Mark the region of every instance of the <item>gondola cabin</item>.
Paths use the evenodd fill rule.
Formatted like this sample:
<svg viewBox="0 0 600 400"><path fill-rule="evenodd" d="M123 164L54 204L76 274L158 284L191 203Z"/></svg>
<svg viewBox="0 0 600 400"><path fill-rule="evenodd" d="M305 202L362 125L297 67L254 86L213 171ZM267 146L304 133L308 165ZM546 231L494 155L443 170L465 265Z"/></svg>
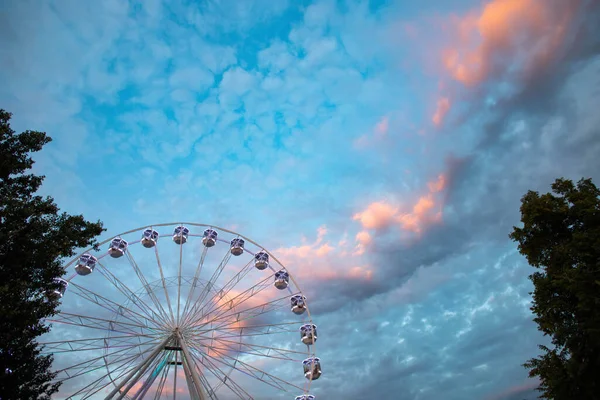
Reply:
<svg viewBox="0 0 600 400"><path fill-rule="evenodd" d="M310 345L314 344L317 340L317 329L316 325L312 324L305 324L300 327L300 334L302 343L307 344L305 345Z"/></svg>
<svg viewBox="0 0 600 400"><path fill-rule="evenodd" d="M205 247L213 247L216 243L218 236L218 232L212 229L206 229L203 233L203 237L202 242Z"/></svg>
<svg viewBox="0 0 600 400"><path fill-rule="evenodd" d="M68 286L68 282L64 279L60 278L55 278L53 282L54 283L54 287L53 289L48 291L47 294L48 298L52 300L57 300L61 298L62 298L66 291Z"/></svg>
<svg viewBox="0 0 600 400"><path fill-rule="evenodd" d="M108 252L110 256L114 258L118 258L124 255L126 250L128 246L128 242L122 239L117 237L112 240L110 244Z"/></svg>
<svg viewBox="0 0 600 400"><path fill-rule="evenodd" d="M240 256L244 251L244 246L245 242L243 239L239 238L235 238L231 240L230 245L230 250L232 255L236 256Z"/></svg>
<svg viewBox="0 0 600 400"><path fill-rule="evenodd" d="M291 297L291 311L295 314L299 315L303 314L306 310L306 297L298 294Z"/></svg>
<svg viewBox="0 0 600 400"><path fill-rule="evenodd" d="M142 235L141 244L146 248L151 248L155 246L157 242L159 237L159 233L155 230L149 228L145 230L144 231Z"/></svg>
<svg viewBox="0 0 600 400"><path fill-rule="evenodd" d="M305 377L309 380L315 380L320 377L322 373L321 369L320 360L318 357L309 357L303 361L303 365L304 373Z"/></svg>
<svg viewBox="0 0 600 400"><path fill-rule="evenodd" d="M183 226L179 226L174 229L174 230L172 238L174 242L178 245L181 245L186 243L189 235L189 230L187 227Z"/></svg>
<svg viewBox="0 0 600 400"><path fill-rule="evenodd" d="M88 253L84 253L80 258L75 268L77 274L84 276L92 273L95 267L97 262L97 258L92 255Z"/></svg>
<svg viewBox="0 0 600 400"><path fill-rule="evenodd" d="M289 274L284 270L280 270L274 274L274 285L277 289L282 290L287 288L289 284Z"/></svg>
<svg viewBox="0 0 600 400"><path fill-rule="evenodd" d="M255 254L255 259L254 263L255 267L259 270L263 270L267 268L269 263L269 256L265 251L261 251Z"/></svg>

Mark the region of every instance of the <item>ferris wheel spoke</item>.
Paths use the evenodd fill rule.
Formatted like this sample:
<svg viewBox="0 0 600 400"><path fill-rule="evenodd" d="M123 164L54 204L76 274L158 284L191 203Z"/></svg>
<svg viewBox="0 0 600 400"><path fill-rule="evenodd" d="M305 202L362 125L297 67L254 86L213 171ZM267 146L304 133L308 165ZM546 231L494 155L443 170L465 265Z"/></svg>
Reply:
<svg viewBox="0 0 600 400"><path fill-rule="evenodd" d="M43 354L54 353L58 353L89 350L95 349L95 347L87 347L90 346L98 346L100 341L105 347L107 338L105 335L104 337L77 339L68 339L60 341L40 342L39 343L43 348ZM123 336L119 336L111 337L111 339L119 340L129 338L147 337L150 338L150 335L125 335Z"/></svg>
<svg viewBox="0 0 600 400"><path fill-rule="evenodd" d="M121 393L118 398L119 399L123 398L131 388L145 372L150 365L151 365L168 343L172 341L172 336L168 336L157 345L151 348L152 351L150 355L144 360L132 371L124 378L121 381L110 393L107 397L107 399L112 399L117 393ZM123 389L126 384L127 386Z"/></svg>
<svg viewBox="0 0 600 400"><path fill-rule="evenodd" d="M237 330L243 327L245 325L239 326L240 324L252 319L279 309L285 306L285 303L282 303L282 299L278 299L271 302L236 313L232 313L225 316L219 317L218 321L213 321L209 322L202 326L207 326L210 328L202 330L200 326L192 331L198 333L232 329ZM220 321L221 323L216 326L212 325L213 323ZM237 325L232 327L231 325Z"/></svg>
<svg viewBox="0 0 600 400"><path fill-rule="evenodd" d="M116 314L124 317L137 324L146 325L150 323L155 324L155 321L126 307L104 297L84 287L71 282L69 286L73 286L73 293L80 297L88 300Z"/></svg>
<svg viewBox="0 0 600 400"><path fill-rule="evenodd" d="M242 350L238 348L230 346L221 347L213 345L209 345L198 343L198 345L201 345L214 352L220 354L224 352L233 352L238 354L242 354L259 357L273 359L288 361L298 362L302 362L303 358L292 358L287 355L282 353L277 353L280 355L273 354L269 354L268 350L266 351L262 349L256 351L246 350ZM249 346L248 344L244 344L245 348ZM305 357L307 353L301 353Z"/></svg>
<svg viewBox="0 0 600 400"><path fill-rule="evenodd" d="M216 337L214 339L220 342L246 346L256 349L261 349L274 351L283 354L283 353L290 354L305 355L308 353L305 351L301 351L289 349L281 348L277 348L270 346L259 345L230 340Z"/></svg>
<svg viewBox="0 0 600 400"><path fill-rule="evenodd" d="M243 310L230 313L222 313L216 316L211 320L207 321L203 326L208 326L217 322L221 322L222 323L210 329L219 329L226 326L249 320L282 308L286 306L289 298L285 296L260 305L248 308Z"/></svg>
<svg viewBox="0 0 600 400"><path fill-rule="evenodd" d="M169 325L162 315L158 314L126 285L122 283L119 279L100 263L98 263L100 273L120 292L143 313L158 326L163 326L165 327Z"/></svg>
<svg viewBox="0 0 600 400"><path fill-rule="evenodd" d="M177 389L177 374L178 356L178 352L174 352L175 358L174 378L173 381L174 381L173 386L173 396L174 400L176 399Z"/></svg>
<svg viewBox="0 0 600 400"><path fill-rule="evenodd" d="M48 319L49 322L58 323L106 331L107 330L120 333L138 335L138 334L145 335L159 334L162 332L159 329L152 327L130 323L111 320L100 318L69 313L62 312Z"/></svg>
<svg viewBox="0 0 600 400"><path fill-rule="evenodd" d="M86 390L86 393L83 399L86 399L92 396L98 392L104 389L113 383L113 379L110 379L111 374L120 369L123 368L125 369L116 379L123 374L127 373L128 370L135 368L132 365L140 355L137 354L132 356L127 357L124 362L120 364L111 371L109 371L77 392L71 395L70 397L73 397L78 394L82 393ZM107 377L109 378L108 382L102 383ZM104 368L104 365L97 368L96 369ZM123 362L123 359L119 360Z"/></svg>
<svg viewBox="0 0 600 400"><path fill-rule="evenodd" d="M216 378L219 382L227 387L241 399L253 399L253 397L245 390L217 365L213 362L209 356L193 347L192 352L194 359L194 363L198 362ZM228 366L227 363L224 364Z"/></svg>
<svg viewBox="0 0 600 400"><path fill-rule="evenodd" d="M105 357L114 355L125 352L139 346L137 345L133 345L129 348L125 348L81 362L69 366L56 371L57 374L63 373L68 377L57 380L62 382L91 372L106 366L104 362ZM120 354L121 357L127 358L128 354ZM156 341L154 340L143 343L146 344L150 344ZM117 358L114 362L120 362L122 359ZM131 357L139 357L141 354L136 354ZM100 360L101 364L97 365Z"/></svg>
<svg viewBox="0 0 600 400"><path fill-rule="evenodd" d="M92 362L101 360L99 359L95 359L93 360L89 360L76 366L71 367L74 368L78 368L69 375L66 369L56 373L63 372L68 376L64 378L56 380L56 382L63 382L97 371L97 370L105 368L105 364L103 363L98 365ZM121 358L120 361L124 360L133 362L139 355L135 354L124 358ZM87 365L80 365L85 364Z"/></svg>
<svg viewBox="0 0 600 400"><path fill-rule="evenodd" d="M182 357L182 365L188 389L190 394L193 399L200 398L200 394L198 394L193 382L192 373L192 368L200 369L196 361L190 352L190 358L186 357ZM217 400L216 391L217 389L213 388L203 374L199 374L199 381L201 386L200 388L206 396L207 396L211 399Z"/></svg>
<svg viewBox="0 0 600 400"><path fill-rule="evenodd" d="M195 272L190 290L189 290L188 294L182 314L184 321L190 306L193 294L197 286L202 269L204 265L206 256L208 252L208 247L204 246L202 253Z"/></svg>
<svg viewBox="0 0 600 400"><path fill-rule="evenodd" d="M235 296L230 300L226 302L223 302L214 307L207 312L204 312L205 315L212 314L218 310L222 313L216 315L215 319L227 312L242 304L258 294L269 287L271 285L267 283L270 279L270 276L262 280L251 287L247 289ZM193 315L193 318L198 319L202 318L201 310L196 310Z"/></svg>
<svg viewBox="0 0 600 400"><path fill-rule="evenodd" d="M173 310L168 292L162 265L158 249L158 243L156 243L154 247L156 260L159 270L161 278L162 285L164 290L166 300L171 318L172 323L175 323L175 319Z"/></svg>
<svg viewBox="0 0 600 400"><path fill-rule="evenodd" d="M139 362L122 371L113 379L109 382L116 386L115 380L117 380L123 377L123 375L128 374L135 373L135 371L139 371L140 366L144 365L148 363L148 359L146 359ZM135 384L140 379L138 379L133 382L134 386ZM135 357L133 361L136 361L139 356ZM152 351L153 349L151 348L146 350L148 351ZM152 363L156 360L152 358L151 363ZM120 390L119 393L123 393Z"/></svg>
<svg viewBox="0 0 600 400"><path fill-rule="evenodd" d="M169 362L166 369L162 372L154 397L155 400L159 400L162 395L167 378L170 370L171 364L170 362ZM177 374L177 356L175 359L175 377ZM176 383L174 386L174 396L176 396ZM176 357L177 353L178 352L174 352Z"/></svg>
<svg viewBox="0 0 600 400"><path fill-rule="evenodd" d="M302 391L303 388L267 372L257 367L251 365L243 361L239 360L239 358L235 358L228 355L224 355L224 357L238 364L234 367L239 371L246 371L246 372L262 382L280 389L287 392L289 389L294 388Z"/></svg>
<svg viewBox="0 0 600 400"><path fill-rule="evenodd" d="M163 355L159 354L147 363L142 365L140 369L134 377L130 381L126 382L127 386L119 392L117 399L130 398L134 400L142 398L144 390L149 389L148 384L152 385L154 377L152 371L155 371L165 365L167 355ZM131 394L134 387L139 384L141 385L137 392L135 394Z"/></svg>
<svg viewBox="0 0 600 400"><path fill-rule="evenodd" d="M300 390L304 390L303 388L273 375L257 367L251 365L235 357L230 356L226 354L219 354L219 357L212 356L206 352L202 351L202 353L205 357L225 365L262 382L268 385L287 392L288 389L295 388ZM231 360L226 362L225 359Z"/></svg>
<svg viewBox="0 0 600 400"><path fill-rule="evenodd" d="M209 300L202 302L205 304L193 314L197 316L199 315L202 316L205 309L215 302L215 300L221 300L253 269L253 264L251 260L240 270L216 293ZM212 308L211 310L203 314L206 314L212 312Z"/></svg>
<svg viewBox="0 0 600 400"><path fill-rule="evenodd" d="M181 241L179 245L179 259L178 280L177 301L177 326L179 326L180 315L181 293L181 279L182 275L183 255L183 241Z"/></svg>
<svg viewBox="0 0 600 400"><path fill-rule="evenodd" d="M297 324L297 322L286 322L284 323L279 323L259 325L251 325L240 327L228 327L220 328L220 330L214 332L223 333L219 331L225 331L223 335L215 336L208 336L204 335L212 331L207 331L196 333L192 333L190 336L194 338L213 339L248 337L261 336L272 334L277 334L295 332L297 331L289 326ZM239 334L235 332L239 330Z"/></svg>
<svg viewBox="0 0 600 400"><path fill-rule="evenodd" d="M154 362L147 375L142 385L133 396L131 400L138 400L143 399L158 377L166 368L171 360L174 352L170 351L163 357L158 359Z"/></svg>
<svg viewBox="0 0 600 400"><path fill-rule="evenodd" d="M301 362L307 354L307 351L302 352L289 349L279 348L259 345L230 340L222 339L216 337L212 339L219 344L223 345L225 347L220 347L213 345L207 345L204 343L197 342L199 346L205 346L214 350L220 353L220 351L229 351L262 357L269 358L286 360L290 361ZM303 356L300 358L293 358L292 355L299 356ZM241 350L245 348L246 350Z"/></svg>
<svg viewBox="0 0 600 400"><path fill-rule="evenodd" d="M216 281L225 267L229 261L231 257L231 252L227 251L220 263L217 267L210 279L203 289L194 303L191 308L192 314L193 316L197 310L201 307L206 297L214 287ZM189 318L184 318L185 323L189 322Z"/></svg>
<svg viewBox="0 0 600 400"><path fill-rule="evenodd" d="M139 267L132 254L128 249L125 254L130 264L138 277L150 299L155 306L159 313L163 317L165 322L169 320L169 316L155 294L154 291L150 290L150 286L144 275L142 271Z"/></svg>
<svg viewBox="0 0 600 400"><path fill-rule="evenodd" d="M173 352L175 360L174 364L170 361L165 369L162 374L157 387L154 397L155 400L157 400L161 398L164 391L165 391L165 387L169 374L172 365L174 365L174 376L177 376L177 369L178 363L177 358L178 352ZM178 385L174 384L173 389L173 398L176 399L177 390L177 386ZM166 394L168 395L168 390Z"/></svg>

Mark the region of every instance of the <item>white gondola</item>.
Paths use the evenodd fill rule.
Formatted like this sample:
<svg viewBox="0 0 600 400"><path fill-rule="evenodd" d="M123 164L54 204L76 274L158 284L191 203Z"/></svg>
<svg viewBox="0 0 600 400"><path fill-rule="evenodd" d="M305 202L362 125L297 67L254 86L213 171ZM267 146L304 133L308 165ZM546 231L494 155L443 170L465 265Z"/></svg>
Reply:
<svg viewBox="0 0 600 400"><path fill-rule="evenodd" d="M261 251L255 254L255 267L259 270L263 270L267 268L269 263L269 255L265 251Z"/></svg>
<svg viewBox="0 0 600 400"><path fill-rule="evenodd" d="M245 241L243 239L239 238L235 238L231 240L230 245L231 245L230 250L232 255L237 256L243 254Z"/></svg>
<svg viewBox="0 0 600 400"><path fill-rule="evenodd" d="M148 229L144 230L141 241L142 245L147 248L151 248L155 246L157 242L159 237L159 233L155 230L148 228Z"/></svg>
<svg viewBox="0 0 600 400"><path fill-rule="evenodd" d="M317 326L313 324L305 324L300 327L300 334L302 343L306 345L310 345L314 344L317 340Z"/></svg>
<svg viewBox="0 0 600 400"><path fill-rule="evenodd" d="M84 253L80 258L77 265L75 267L77 274L84 276L92 273L95 267L97 262L97 258L92 255L88 253Z"/></svg>
<svg viewBox="0 0 600 400"><path fill-rule="evenodd" d="M118 258L124 255L126 250L128 246L128 242L124 240L119 237L117 237L112 240L110 244L108 252L110 256L114 258Z"/></svg>
<svg viewBox="0 0 600 400"><path fill-rule="evenodd" d="M68 282L64 279L60 278L55 278L53 281L54 285L54 289L47 291L47 295L50 299L55 300L62 298L65 293L68 286Z"/></svg>
<svg viewBox="0 0 600 400"><path fill-rule="evenodd" d="M275 279L274 284L274 285L277 289L282 290L287 288L289 284L289 274L284 270L280 270L274 274Z"/></svg>
<svg viewBox="0 0 600 400"><path fill-rule="evenodd" d="M202 242L205 247L213 247L216 243L218 235L217 231L216 231L212 229L206 229L203 233L203 237Z"/></svg>
<svg viewBox="0 0 600 400"><path fill-rule="evenodd" d="M306 297L298 294L291 297L291 311L295 314L299 315L303 314L306 310Z"/></svg>
<svg viewBox="0 0 600 400"><path fill-rule="evenodd" d="M313 395L307 394L303 394L305 395L296 396L295 399L296 400L314 400L317 398Z"/></svg>
<svg viewBox="0 0 600 400"><path fill-rule="evenodd" d="M322 373L321 369L320 360L318 357L309 357L303 361L304 374L307 379L312 380L316 380L320 377Z"/></svg>
<svg viewBox="0 0 600 400"><path fill-rule="evenodd" d="M189 233L189 229L187 227L183 226L179 226L174 229L174 230L172 238L175 243L179 245L185 244L187 241Z"/></svg>

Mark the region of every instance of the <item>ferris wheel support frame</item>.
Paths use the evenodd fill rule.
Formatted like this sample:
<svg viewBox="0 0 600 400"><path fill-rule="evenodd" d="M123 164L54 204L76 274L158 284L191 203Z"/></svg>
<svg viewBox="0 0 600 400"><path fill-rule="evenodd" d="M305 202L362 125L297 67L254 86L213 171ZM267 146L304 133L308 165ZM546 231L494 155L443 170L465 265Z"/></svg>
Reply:
<svg viewBox="0 0 600 400"><path fill-rule="evenodd" d="M198 375L197 369L192 367L190 370L193 385L199 400L205 400L206 398L203 391L203 387L200 381L200 377ZM181 347L183 355L182 355L187 365L190 365L189 361L193 360L192 359L184 339L179 330L179 328L176 328L176 334L178 341L180 347Z"/></svg>
<svg viewBox="0 0 600 400"><path fill-rule="evenodd" d="M147 367L156 357L164 348L168 342L172 340L172 336L170 336L165 339L157 346L146 360L135 368L122 380L120 384L115 387L107 396L104 400L109 400L113 398L133 377L141 371L143 372ZM120 399L125 396L127 392L130 388L136 381L132 381L130 385L122 395L117 398Z"/></svg>

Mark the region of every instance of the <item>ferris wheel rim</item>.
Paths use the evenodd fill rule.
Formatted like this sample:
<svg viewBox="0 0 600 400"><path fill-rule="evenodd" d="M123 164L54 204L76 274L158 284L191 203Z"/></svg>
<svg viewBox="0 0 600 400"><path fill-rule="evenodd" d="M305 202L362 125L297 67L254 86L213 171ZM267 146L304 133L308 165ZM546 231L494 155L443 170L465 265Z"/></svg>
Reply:
<svg viewBox="0 0 600 400"><path fill-rule="evenodd" d="M118 234L109 237L75 255L66 263L62 266L66 269L71 266L83 255L92 251L98 251L100 247L118 238L148 229L153 229L167 227L180 226L212 229L238 237L255 246L265 252L269 257L286 271L289 279L296 289L297 293L303 296L305 295L295 278L293 273L277 257L274 253L247 236L232 230L215 225L193 222L165 222L167 223L150 224L128 230ZM304 296L304 304L307 322L314 326L309 304ZM316 358L317 351L316 338L307 350L308 356ZM303 391L308 396L313 378L308 378L308 383ZM180 260L180 269L178 275L168 277L172 279L178 278L180 281L182 277L181 271L182 261ZM190 234L189 237L198 237L203 235L194 234ZM115 381L110 377L111 384L115 384ZM107 339L110 339L110 331L108 331ZM177 245L182 249L183 243ZM129 243L129 244L139 243L139 241ZM71 281L76 275L67 280ZM161 236L172 236L170 235L162 234ZM254 255L249 249L248 253ZM155 283L160 281L156 279ZM179 290L181 283L179 282Z"/></svg>

